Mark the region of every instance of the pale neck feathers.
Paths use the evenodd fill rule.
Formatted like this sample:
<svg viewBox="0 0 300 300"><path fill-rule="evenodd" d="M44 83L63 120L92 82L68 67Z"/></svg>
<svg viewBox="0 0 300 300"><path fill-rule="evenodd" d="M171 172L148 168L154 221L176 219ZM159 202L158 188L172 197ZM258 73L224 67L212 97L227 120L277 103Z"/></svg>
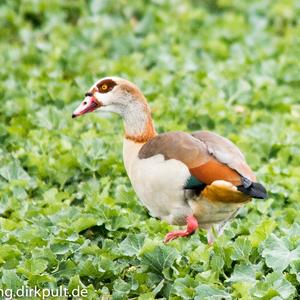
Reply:
<svg viewBox="0 0 300 300"><path fill-rule="evenodd" d="M133 101L128 104L125 112L123 116L125 128L125 138L133 141L137 143L145 143L158 134L156 133L151 115L150 109L145 98L141 92L136 89L126 91L132 95Z"/></svg>

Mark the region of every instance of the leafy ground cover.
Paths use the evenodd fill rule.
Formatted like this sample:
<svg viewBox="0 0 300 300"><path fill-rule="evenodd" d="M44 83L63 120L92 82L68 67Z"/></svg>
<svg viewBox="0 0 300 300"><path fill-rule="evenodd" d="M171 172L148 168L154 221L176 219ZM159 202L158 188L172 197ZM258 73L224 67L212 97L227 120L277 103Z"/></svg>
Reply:
<svg viewBox="0 0 300 300"><path fill-rule="evenodd" d="M71 290L79 286L88 290L88 299L128 299L297 299L300 288L300 121L300 23L300 6L297 0L240 1L236 0L202 1L157 0L149 1L116 1L2 0L0 6L0 92L1 98L0 123L0 287L16 290L23 285L53 288L63 286ZM138 201L126 175L122 162L122 122L118 117L110 115L90 115L75 121L71 119L71 113L89 86L97 79L106 75L119 75L137 83L144 92L152 107L158 131L209 129L228 137L241 148L258 177L267 186L270 196L266 201L256 200L248 204L211 247L207 245L204 230L187 239L181 239L164 246L161 239L173 227L149 217Z"/></svg>

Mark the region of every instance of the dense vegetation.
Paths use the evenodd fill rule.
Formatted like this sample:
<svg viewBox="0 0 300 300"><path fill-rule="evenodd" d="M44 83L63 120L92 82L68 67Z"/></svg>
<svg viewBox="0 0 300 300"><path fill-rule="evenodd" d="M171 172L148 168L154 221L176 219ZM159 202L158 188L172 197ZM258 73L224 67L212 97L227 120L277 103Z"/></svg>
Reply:
<svg viewBox="0 0 300 300"><path fill-rule="evenodd" d="M0 287L16 289L24 285L34 287L87 287L90 299L98 299L105 295L112 295L113 299L295 299L300 290L300 100L300 8L298 0L252 1L227 0L185 1L180 0L118 1L2 0L0 6L0 92L1 98L0 123ZM242 149L260 181L268 188L269 200L255 200L248 204L211 247L207 243L204 230L186 239L180 239L166 245L162 243L164 235L174 227L150 217L138 201L126 175L122 161L122 121L117 116L92 114L75 120L70 115L87 90L97 79L107 75L122 76L138 84L150 102L158 131L209 129L228 137Z"/></svg>

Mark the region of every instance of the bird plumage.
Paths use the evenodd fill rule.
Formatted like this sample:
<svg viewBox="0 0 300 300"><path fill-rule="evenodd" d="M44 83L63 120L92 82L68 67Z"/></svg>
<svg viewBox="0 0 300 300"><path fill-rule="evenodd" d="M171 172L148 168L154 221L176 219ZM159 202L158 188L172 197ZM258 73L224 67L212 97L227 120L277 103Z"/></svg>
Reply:
<svg viewBox="0 0 300 300"><path fill-rule="evenodd" d="M145 98L139 89L133 84L123 79L115 77L107 77L99 81L91 87L84 101L75 111L73 116L77 116L93 110L116 112L123 117L125 128L125 135L123 145L123 157L126 170L132 184L140 200L147 208L152 216L165 220L171 224L180 225L188 224L186 230L179 230L169 233L164 240L169 241L178 237L192 234L198 226L210 230L214 225L221 233L227 221L234 217L242 206L251 200L251 197L266 198L267 194L265 189L261 184L256 182L256 177L248 165L241 151L229 140L212 132L204 131L198 131L190 134L183 132L172 132L157 134L154 128L149 107ZM209 242L213 241L210 234ZM84 103L89 103L89 107Z"/></svg>

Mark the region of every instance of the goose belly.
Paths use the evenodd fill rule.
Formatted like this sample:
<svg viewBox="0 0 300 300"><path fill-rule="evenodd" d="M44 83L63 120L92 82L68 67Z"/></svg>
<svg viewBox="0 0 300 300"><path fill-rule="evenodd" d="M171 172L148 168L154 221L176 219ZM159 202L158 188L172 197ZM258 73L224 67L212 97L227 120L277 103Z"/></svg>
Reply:
<svg viewBox="0 0 300 300"><path fill-rule="evenodd" d="M186 197L189 199L188 202L192 209L194 214L198 220L200 227L207 228L216 223L222 223L227 221L234 217L237 213L240 208L246 203L252 199L250 197L238 191L236 187L230 183L222 180L218 180L209 185L202 191L200 195L196 196Z"/></svg>
<svg viewBox="0 0 300 300"><path fill-rule="evenodd" d="M163 155L157 155L147 159L141 159L137 158L132 164L128 173L131 182L140 200L149 211L152 216L158 218L165 220L170 224L185 225L185 216L192 214L192 210L186 201L185 198L183 187L190 175L188 168L181 162L173 159L169 160L164 159Z"/></svg>
<svg viewBox="0 0 300 300"><path fill-rule="evenodd" d="M239 210L244 204L242 203L228 203L212 201L200 195L197 199L188 201L190 206L192 209L194 215L197 219L201 228L209 229L212 225L225 222L235 217Z"/></svg>

